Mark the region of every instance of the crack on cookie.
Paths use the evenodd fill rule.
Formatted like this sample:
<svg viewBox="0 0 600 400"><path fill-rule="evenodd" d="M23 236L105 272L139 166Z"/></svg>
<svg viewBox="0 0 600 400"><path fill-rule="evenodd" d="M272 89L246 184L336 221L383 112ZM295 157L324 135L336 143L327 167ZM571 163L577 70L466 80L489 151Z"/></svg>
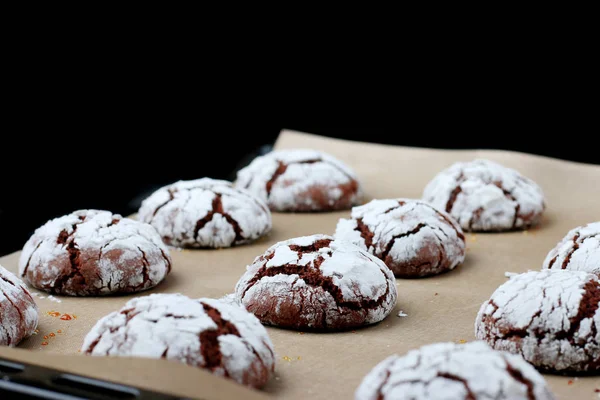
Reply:
<svg viewBox="0 0 600 400"><path fill-rule="evenodd" d="M583 287L584 293L580 301L578 312L574 317L570 319L570 329L564 332L560 332L555 336L560 339L567 339L574 345L574 336L578 331L581 323L584 319L593 318L600 305L600 283L595 280L589 280Z"/></svg>
<svg viewBox="0 0 600 400"><path fill-rule="evenodd" d="M353 230L360 232L360 234L364 241L367 248L368 249L372 246L374 234L365 223L364 223L362 218L360 218L356 220L357 227Z"/></svg>
<svg viewBox="0 0 600 400"><path fill-rule="evenodd" d="M518 201L514 196L511 191L505 189L501 181L494 181L496 182L491 182L496 186L503 192L504 196L510 200L515 202L515 213L512 225L512 229L516 228L516 224L519 216L520 207L520 203Z"/></svg>
<svg viewBox="0 0 600 400"><path fill-rule="evenodd" d="M447 373L438 372L437 376L446 379L451 380L462 383L467 393L465 400L476 400L476 396L475 395L470 388L466 379L465 379L453 374Z"/></svg>
<svg viewBox="0 0 600 400"><path fill-rule="evenodd" d="M142 271L143 279L141 283L134 288L137 290L140 288L144 288L148 282L149 281L151 281L148 270L149 266L149 263L146 256L145 252L139 247L136 248L141 252L142 256Z"/></svg>
<svg viewBox="0 0 600 400"><path fill-rule="evenodd" d="M475 221L479 221L482 213L483 213L484 209L481 207L479 207L472 213L468 223L469 230L472 230L472 226Z"/></svg>
<svg viewBox="0 0 600 400"><path fill-rule="evenodd" d="M451 192L445 207L445 212L450 213L456 200L458 196L462 191L461 183L465 180L463 172L462 171L458 177L457 176L456 183L457 185L453 191Z"/></svg>
<svg viewBox="0 0 600 400"><path fill-rule="evenodd" d="M457 235L463 242L465 241L465 237L463 233L461 233L455 225L447 216L442 213L437 209L431 205L427 203L420 203L430 208L440 217L455 231Z"/></svg>
<svg viewBox="0 0 600 400"><path fill-rule="evenodd" d="M21 277L25 277L25 276L27 272L32 258L35 253L39 248L44 241L45 240L41 240L35 248L30 255L22 274L21 273Z"/></svg>
<svg viewBox="0 0 600 400"><path fill-rule="evenodd" d="M8 295L7 293L3 293L8 302L15 308L18 313L19 317L19 324L23 324L24 318L20 309L11 299ZM2 276L0 274L0 279L1 279L16 287L14 284Z"/></svg>
<svg viewBox="0 0 600 400"><path fill-rule="evenodd" d="M286 164L278 159L278 166L270 179L266 183L266 187L267 199L271 193L272 187L277 178L285 173L289 165L296 164L310 164L318 162L323 161L320 157L316 159L312 159L304 161L291 162Z"/></svg>
<svg viewBox="0 0 600 400"><path fill-rule="evenodd" d="M580 236L579 232L574 235L574 236L572 240L573 242L573 246L567 254L561 266L561 269L566 269L569 263L572 256L575 252L575 251L579 249L579 245L577 242Z"/></svg>
<svg viewBox="0 0 600 400"><path fill-rule="evenodd" d="M167 190L169 194L169 198L167 201L160 205L156 208L155 209L152 215L152 219L155 217L159 210L165 206L172 201L173 201L175 196L174 195L177 191L177 189L173 189L169 188Z"/></svg>
<svg viewBox="0 0 600 400"><path fill-rule="evenodd" d="M381 214L386 214L402 207L407 203L403 201L397 201L398 203L399 204L395 206L388 209Z"/></svg>
<svg viewBox="0 0 600 400"><path fill-rule="evenodd" d="M506 364L506 370L511 377L517 381L521 383L527 387L527 396L529 400L535 400L534 387L534 383L528 379L526 379L522 372L512 367L508 360L503 356Z"/></svg>
<svg viewBox="0 0 600 400"><path fill-rule="evenodd" d="M163 249L159 248L160 251L162 256L167 264L167 274L171 272L171 268L172 268L171 262L169 258L165 253Z"/></svg>
<svg viewBox="0 0 600 400"><path fill-rule="evenodd" d="M384 294L375 299L363 299L356 301L350 301L344 300L342 291L333 281L333 277L324 276L320 269L296 264L287 264L284 266L267 268L266 265L260 268L252 279L248 283L241 297L243 299L249 289L259 282L263 277L270 277L278 275L298 275L308 286L319 287L330 294L339 308L345 308L356 311L367 309L373 309L379 307L385 300L389 293L389 282L383 271L382 272L386 278L386 290Z"/></svg>
<svg viewBox="0 0 600 400"><path fill-rule="evenodd" d="M333 239L319 239L309 245L305 246L295 245L296 244L289 245L290 250L295 251L300 253L317 252L320 248L328 248Z"/></svg>
<svg viewBox="0 0 600 400"><path fill-rule="evenodd" d="M212 202L212 210L207 213L203 218L197 221L196 226L194 232L194 238L196 241L200 230L208 223L212 220L215 214L219 214L223 216L227 221L235 232L235 236L234 243L240 242L244 240L243 232L240 226L237 221L224 211L222 203L221 194L219 193L214 193L215 195Z"/></svg>
<svg viewBox="0 0 600 400"><path fill-rule="evenodd" d="M387 369L385 378L384 379L379 387L376 391L377 395L377 400L383 400L384 398L384 396L382 392L383 388L388 382L390 378L391 374L391 370L389 369Z"/></svg>
<svg viewBox="0 0 600 400"><path fill-rule="evenodd" d="M200 341L200 353L202 354L205 363L203 367L213 371L219 368L223 368L225 376L229 377L229 373L223 364L223 357L218 339L219 336L231 334L240 337L242 337L234 324L222 318L221 313L215 308L205 303L200 302L204 309L208 317L210 317L216 325L216 330L206 330L200 333L199 337Z"/></svg>
<svg viewBox="0 0 600 400"><path fill-rule="evenodd" d="M85 278L81 272L80 267L81 269L80 251L76 244L74 239L71 239L67 246L67 250L71 269L70 273L61 276L57 278L52 287L49 288L51 292L58 294L62 294L64 285L70 280L77 278L81 279L83 284L82 286L87 286Z"/></svg>
<svg viewBox="0 0 600 400"><path fill-rule="evenodd" d="M422 228L427 226L426 224L420 223L412 230L398 235L393 236L388 243L386 247L379 257L387 263L387 257L397 239L408 236L413 235L419 232Z"/></svg>
<svg viewBox="0 0 600 400"><path fill-rule="evenodd" d="M559 256L559 254L556 255L556 256L552 258L550 262L549 261L548 269L551 269L554 264L558 258Z"/></svg>

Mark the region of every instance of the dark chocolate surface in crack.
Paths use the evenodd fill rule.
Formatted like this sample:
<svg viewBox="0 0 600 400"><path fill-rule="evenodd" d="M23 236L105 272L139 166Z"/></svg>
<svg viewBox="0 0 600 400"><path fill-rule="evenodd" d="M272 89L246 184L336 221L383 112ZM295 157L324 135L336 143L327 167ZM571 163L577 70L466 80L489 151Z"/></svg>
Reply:
<svg viewBox="0 0 600 400"><path fill-rule="evenodd" d="M319 162L325 163L335 168L346 176L351 181L351 185L344 190L355 194L358 190L358 186L354 177L350 175L334 163L329 162L319 157L319 158L310 159L308 160L285 163L281 160L277 160L278 164L277 168L270 179L266 183L265 189L266 187L267 199L270 195L275 182L279 177L285 173L289 165L296 164L311 164Z"/></svg>
<svg viewBox="0 0 600 400"><path fill-rule="evenodd" d="M205 303L201 303L205 311L217 326L215 330L206 330L200 333L200 351L204 359L204 367L212 371L221 367L224 369L225 377L230 375L223 365L223 356L221 352L218 337L224 335L234 335L239 337L241 336L237 328L230 322L222 318L220 312L216 309Z"/></svg>
<svg viewBox="0 0 600 400"><path fill-rule="evenodd" d="M52 286L48 288L52 293L59 294L64 294L63 287L71 280L70 286L81 287L86 287L86 280L80 270L81 266L80 251L75 242L74 236L77 230L77 224L73 224L71 233L69 235L65 230L61 231L57 239L57 243L66 247L68 254L71 270L69 274L65 274L57 278ZM81 222L79 224L85 222L85 216L79 216Z"/></svg>
<svg viewBox="0 0 600 400"><path fill-rule="evenodd" d="M366 224L364 223L362 218L356 220L357 225L358 226L354 229L359 232L364 241L367 248L368 249L372 246L374 234Z"/></svg>
<svg viewBox="0 0 600 400"><path fill-rule="evenodd" d="M222 195L216 192L212 202L212 210L207 213L205 217L197 221L196 226L194 232L194 239L196 239L200 230L209 222L212 220L215 214L219 214L223 216L231 226L235 233L235 238L234 242L239 242L245 240L242 230L237 221L224 211L222 203Z"/></svg>
<svg viewBox="0 0 600 400"><path fill-rule="evenodd" d="M388 243L383 251L380 255L380 258L385 261L394 244L397 239L408 236L413 235L419 232L423 227L427 226L426 224L420 223L412 230L398 235L393 236Z"/></svg>
<svg viewBox="0 0 600 400"><path fill-rule="evenodd" d="M448 213L450 213L452 209L457 197L462 191L461 183L465 180L463 173L461 172L459 176L456 180L456 185L457 185L453 191L452 191L446 204L445 211Z"/></svg>
<svg viewBox="0 0 600 400"><path fill-rule="evenodd" d="M570 262L572 255L577 251L579 247L579 243L576 241L580 238L580 234L579 232L574 235L574 236L572 240L573 242L573 246L566 256L561 266L562 269L566 269L568 265ZM549 265L551 267L553 263ZM556 258L553 261L555 262Z"/></svg>
<svg viewBox="0 0 600 400"><path fill-rule="evenodd" d="M279 176L283 175L287 169L288 166L292 164L309 164L318 162L323 161L319 158L315 159L312 159L304 161L292 162L287 164L279 160L278 161L278 167L275 171L271 178L267 181L266 186L267 197L270 195L273 185Z"/></svg>
<svg viewBox="0 0 600 400"><path fill-rule="evenodd" d="M456 375L448 373L438 373L437 377L438 376L446 379L455 381L461 383L464 387L467 393L465 399L466 400L476 400L476 397L469 386L467 380Z"/></svg>
<svg viewBox="0 0 600 400"><path fill-rule="evenodd" d="M509 374L512 378L521 383L527 387L527 396L529 400L535 400L534 388L534 384L523 375L520 371L513 368L505 357L506 369Z"/></svg>

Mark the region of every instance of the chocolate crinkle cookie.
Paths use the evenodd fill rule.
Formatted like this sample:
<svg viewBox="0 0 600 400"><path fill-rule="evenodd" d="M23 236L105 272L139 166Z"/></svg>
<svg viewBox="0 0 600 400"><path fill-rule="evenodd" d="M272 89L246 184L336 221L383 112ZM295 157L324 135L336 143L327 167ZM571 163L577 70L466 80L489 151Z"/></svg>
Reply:
<svg viewBox="0 0 600 400"><path fill-rule="evenodd" d="M38 324L38 309L29 291L17 277L0 265L0 346L9 346L14 347L25 338L33 334Z"/></svg>
<svg viewBox="0 0 600 400"><path fill-rule="evenodd" d="M459 225L447 214L422 201L406 199L390 199L386 200L374 200L365 205L352 208L352 219L340 219L337 226L335 238L350 241L384 261L397 277L410 278L430 276L451 270L464 261L465 251L465 238Z"/></svg>
<svg viewBox="0 0 600 400"><path fill-rule="evenodd" d="M362 193L361 187L355 175L350 168L330 155L312 150L299 149L275 151L257 158L248 166L238 172L236 186L248 190L266 202L271 210L297 212L325 211L349 209L361 201Z"/></svg>
<svg viewBox="0 0 600 400"><path fill-rule="evenodd" d="M178 182L159 189L143 202L139 211L139 219L155 227L165 242L171 246L197 248L222 248L249 242L269 233L272 225L270 211L262 201L246 191L234 188L232 184L227 181L204 178L196 180Z"/></svg>
<svg viewBox="0 0 600 400"><path fill-rule="evenodd" d="M326 235L313 235L280 242L271 247L262 255L256 258L236 285L236 295L242 305L249 311L256 315L263 324L301 330L342 330L375 323L384 319L392 310L396 304L397 292L393 274L383 262L365 251L348 242L338 241Z"/></svg>
<svg viewBox="0 0 600 400"><path fill-rule="evenodd" d="M81 210L50 221L37 230L25 245L19 261L19 273L29 284L38 289L59 295L87 296L137 292L154 287L164 279L171 269L171 259L168 250L153 227L145 223L123 218L119 215L107 211L89 210Z"/></svg>
<svg viewBox="0 0 600 400"><path fill-rule="evenodd" d="M505 352L495 351L482 341L464 344L442 343L428 345L412 351L401 357L396 355L389 357L377 365L364 379L355 394L355 400L461 400L551 400L555 399L543 377L521 357Z"/></svg>
<svg viewBox="0 0 600 400"><path fill-rule="evenodd" d="M551 269L553 270L564 269L594 273L600 276L600 221L592 223L573 229L548 254L543 264L543 269Z"/></svg>
<svg viewBox="0 0 600 400"><path fill-rule="evenodd" d="M100 319L85 338L81 351L86 354L96 356L108 356L141 357L172 360L208 370L214 374L232 379L241 384L258 388L264 386L274 372L275 359L272 343L265 329L255 317L239 307L226 304L214 299L191 299L180 294L154 294L129 300L123 308Z"/></svg>
<svg viewBox="0 0 600 400"><path fill-rule="evenodd" d="M540 187L533 181L523 176L519 172L488 160L475 160L471 162L460 162L439 173L425 188L423 198L438 208L445 211L455 218L464 230L471 231L503 231L515 229L523 229L537 224L540 220L545 207L544 196Z"/></svg>
<svg viewBox="0 0 600 400"><path fill-rule="evenodd" d="M556 271L547 270L539 272L530 272L514 276L495 291L489 300L483 304L477 316L475 325L476 337L486 341L494 348L521 355L529 362L541 370L562 373L583 372L597 374L600 370L600 282L596 275L578 271Z"/></svg>

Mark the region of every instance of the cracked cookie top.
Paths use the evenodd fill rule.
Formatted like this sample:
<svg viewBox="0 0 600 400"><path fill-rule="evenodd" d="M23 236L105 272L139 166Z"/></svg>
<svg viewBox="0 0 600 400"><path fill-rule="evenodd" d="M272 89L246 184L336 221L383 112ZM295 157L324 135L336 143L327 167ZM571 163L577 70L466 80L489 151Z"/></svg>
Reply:
<svg viewBox="0 0 600 400"><path fill-rule="evenodd" d="M352 208L352 219L340 219L337 226L335 238L350 241L384 261L397 277L419 277L433 275L453 269L464 261L465 249L464 235L459 225L447 214L422 201L407 199L388 199L384 200L373 200L365 205Z"/></svg>
<svg viewBox="0 0 600 400"><path fill-rule="evenodd" d="M191 299L180 294L153 294L148 296L135 298L127 302L123 308L100 319L85 338L81 352L95 356L126 356L156 358L174 360L209 370L214 374L232 379L242 384L259 388L265 385L274 371L275 360L273 346L265 329L255 317L238 306L229 305L213 299Z"/></svg>
<svg viewBox="0 0 600 400"><path fill-rule="evenodd" d="M248 166L238 172L236 186L248 190L266 202L271 209L277 211L324 211L348 209L360 202L362 195L362 190L353 171L340 161L325 153L306 149L274 151L266 155L258 157Z"/></svg>
<svg viewBox="0 0 600 400"><path fill-rule="evenodd" d="M488 399L505 400L551 400L555 398L550 391L542 375L520 357L506 352L495 351L482 341L464 344L440 343L425 346L409 352L403 356L394 355L379 363L364 379L355 394L355 400L399 400L403 399L410 400L460 399L469 400Z"/></svg>
<svg viewBox="0 0 600 400"><path fill-rule="evenodd" d="M171 269L171 261L169 252L154 228L147 224L125 218L107 211L89 210L80 210L65 216L51 220L37 230L25 245L19 261L19 275L35 288L57 294L79 296L137 292L154 287L163 280Z"/></svg>
<svg viewBox="0 0 600 400"><path fill-rule="evenodd" d="M579 271L545 270L540 272L530 272L514 276L498 288L482 306L477 316L475 327L477 339L485 340L494 348L520 354L528 361L540 369L560 372L577 371L600 372L600 282L595 275Z"/></svg>
<svg viewBox="0 0 600 400"><path fill-rule="evenodd" d="M600 276L600 221L575 228L568 233L548 254L543 264L543 269L564 269L594 273Z"/></svg>
<svg viewBox="0 0 600 400"><path fill-rule="evenodd" d="M337 240L325 235L315 235L291 239L273 245L262 255L256 258L236 285L236 295L239 301L265 324L301 330L340 330L378 322L384 319L396 305L397 292L393 274L383 262L365 251L350 243Z"/></svg>
<svg viewBox="0 0 600 400"><path fill-rule="evenodd" d="M271 228L271 213L263 202L247 191L235 188L227 181L203 178L197 180L177 182L159 189L143 202L139 211L139 219L155 227L166 243L177 247L210 248L228 247L254 240L270 232Z"/></svg>
<svg viewBox="0 0 600 400"><path fill-rule="evenodd" d="M38 308L28 290L18 278L0 265L0 346L9 346L14 347L22 340L28 336L32 335L38 324Z"/></svg>
<svg viewBox="0 0 600 400"><path fill-rule="evenodd" d="M540 187L533 181L523 176L519 172L488 160L481 159L468 162L458 162L438 174L426 187L423 194L423 199L431 203L436 207L445 211L455 218L464 230L473 231L501 231L515 229L523 229L538 223L545 208L544 196Z"/></svg>

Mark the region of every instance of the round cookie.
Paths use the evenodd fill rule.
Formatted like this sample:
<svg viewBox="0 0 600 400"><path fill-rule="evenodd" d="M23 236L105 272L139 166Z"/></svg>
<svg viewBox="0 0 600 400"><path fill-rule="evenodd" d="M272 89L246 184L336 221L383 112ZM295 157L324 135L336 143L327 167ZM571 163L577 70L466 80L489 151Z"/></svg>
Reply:
<svg viewBox="0 0 600 400"><path fill-rule="evenodd" d="M568 233L548 254L543 264L543 269L551 269L553 270L564 269L594 273L600 276L600 221L575 228Z"/></svg>
<svg viewBox="0 0 600 400"><path fill-rule="evenodd" d="M256 258L236 285L235 293L239 302L250 312L257 316L263 324L301 330L339 330L353 328L382 321L396 305L397 293L393 274L385 264L380 260L350 243L336 240L323 234L291 239L273 245L262 255Z"/></svg>
<svg viewBox="0 0 600 400"><path fill-rule="evenodd" d="M379 363L364 379L355 394L355 400L426 400L447 399L482 400L486 399L507 400L551 400L555 398L550 391L543 377L530 365L520 357L506 352L495 351L483 342L478 341L465 344L443 343L428 345L412 351L401 357L394 355Z"/></svg>
<svg viewBox="0 0 600 400"><path fill-rule="evenodd" d="M9 346L14 347L23 339L33 334L38 324L38 308L28 290L18 278L0 265L0 346Z"/></svg>
<svg viewBox="0 0 600 400"><path fill-rule="evenodd" d="M600 370L600 282L597 276L580 271L546 270L539 272L529 272L515 276L500 286L482 306L477 316L475 326L476 338L487 341L493 348L521 355L538 369L561 373L584 372L597 374Z"/></svg>
<svg viewBox="0 0 600 400"><path fill-rule="evenodd" d="M228 181L203 178L197 180L177 182L159 189L143 202L139 211L139 219L154 226L167 244L179 247L202 248L221 248L246 243L265 235L271 231L271 214L264 203L246 191L237 189Z"/></svg>
<svg viewBox="0 0 600 400"><path fill-rule="evenodd" d="M55 294L77 296L88 296L138 292L154 287L164 279L171 269L171 259L168 250L155 230L150 225L121 217L108 211L88 210L80 210L48 222L37 230L25 245L19 261L19 275L35 288Z"/></svg>
<svg viewBox="0 0 600 400"><path fill-rule="evenodd" d="M515 229L525 229L538 223L545 208L544 196L540 187L533 181L523 176L519 172L488 160L479 160L468 162L460 162L439 173L426 187L423 194L423 199L454 217L463 229L469 231L503 231Z"/></svg>
<svg viewBox="0 0 600 400"><path fill-rule="evenodd" d="M266 155L258 157L247 166L238 172L236 186L248 190L267 203L271 210L293 212L327 211L348 209L360 202L362 195L361 187L353 171L343 163L329 155L318 151L304 149L274 151Z"/></svg>
<svg viewBox="0 0 600 400"><path fill-rule="evenodd" d="M451 270L464 261L465 251L465 238L459 225L447 214L422 201L406 199L389 199L387 200L373 200L365 205L352 208L352 219L339 219L335 235L336 239L350 241L384 261L397 277L412 278L430 276Z"/></svg>
<svg viewBox="0 0 600 400"><path fill-rule="evenodd" d="M151 294L153 295L131 299L123 308L100 319L85 338L81 351L86 354L96 356L114 356L160 358L177 361L208 370L216 375L226 377L248 386L259 388L265 385L274 371L275 358L272 343L265 329L255 317L238 306L229 305L213 299L200 299L194 300L180 294Z"/></svg>

